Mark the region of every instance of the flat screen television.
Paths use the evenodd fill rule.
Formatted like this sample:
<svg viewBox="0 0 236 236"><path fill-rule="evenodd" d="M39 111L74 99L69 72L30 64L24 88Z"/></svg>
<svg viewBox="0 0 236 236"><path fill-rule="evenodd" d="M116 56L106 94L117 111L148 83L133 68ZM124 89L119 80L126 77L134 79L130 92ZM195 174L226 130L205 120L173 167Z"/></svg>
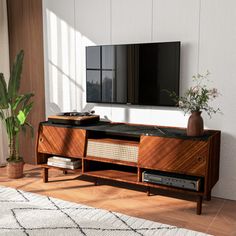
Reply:
<svg viewBox="0 0 236 236"><path fill-rule="evenodd" d="M179 91L180 54L180 42L163 42L161 43L146 43L138 44L114 45L90 46L86 47L86 97L88 103L132 104L137 105L166 106L174 106L176 105L169 96L166 90L173 91L178 95Z"/></svg>

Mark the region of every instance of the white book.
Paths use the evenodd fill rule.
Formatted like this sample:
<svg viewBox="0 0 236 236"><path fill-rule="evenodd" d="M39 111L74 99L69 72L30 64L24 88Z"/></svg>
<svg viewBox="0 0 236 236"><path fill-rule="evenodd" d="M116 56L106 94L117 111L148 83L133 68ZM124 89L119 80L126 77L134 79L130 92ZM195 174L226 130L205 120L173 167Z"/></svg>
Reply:
<svg viewBox="0 0 236 236"><path fill-rule="evenodd" d="M46 163L54 163L55 165L64 166L81 166L81 162L71 163L63 163L51 161L50 160Z"/></svg>
<svg viewBox="0 0 236 236"><path fill-rule="evenodd" d="M64 162L60 162L48 160L47 164L52 164L52 162L54 166L58 166L66 168L66 167L71 166L76 167L80 167L81 166L81 162L71 163Z"/></svg>
<svg viewBox="0 0 236 236"><path fill-rule="evenodd" d="M61 164L53 162L48 161L47 164L51 166L59 167L71 169L76 169L81 167L81 165L71 165Z"/></svg>
<svg viewBox="0 0 236 236"><path fill-rule="evenodd" d="M50 158L47 159L51 159L51 158L57 160L65 161L66 162L70 162L74 160L70 158L61 157L57 156L54 156Z"/></svg>
<svg viewBox="0 0 236 236"><path fill-rule="evenodd" d="M56 163L71 164L81 163L81 160L79 159L75 159L72 161L67 161L60 159L56 159L52 157L47 159L49 160L47 161L55 162Z"/></svg>

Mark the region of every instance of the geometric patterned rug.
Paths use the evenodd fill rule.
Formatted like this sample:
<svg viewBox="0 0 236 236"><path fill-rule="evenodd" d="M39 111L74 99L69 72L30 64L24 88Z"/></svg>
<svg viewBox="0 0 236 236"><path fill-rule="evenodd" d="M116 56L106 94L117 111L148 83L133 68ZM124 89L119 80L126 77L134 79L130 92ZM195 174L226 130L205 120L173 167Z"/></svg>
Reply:
<svg viewBox="0 0 236 236"><path fill-rule="evenodd" d="M13 236L40 236L38 235L47 236L155 236L206 236L206 234L156 222L129 216L114 212L100 209L45 196L40 195L11 188L0 186L0 235Z"/></svg>

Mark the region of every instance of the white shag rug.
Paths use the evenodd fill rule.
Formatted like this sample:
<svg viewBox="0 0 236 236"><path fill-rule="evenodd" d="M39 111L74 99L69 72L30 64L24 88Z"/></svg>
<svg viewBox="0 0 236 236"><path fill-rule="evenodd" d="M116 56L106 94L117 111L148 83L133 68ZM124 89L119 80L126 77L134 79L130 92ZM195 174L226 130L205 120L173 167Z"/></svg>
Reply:
<svg viewBox="0 0 236 236"><path fill-rule="evenodd" d="M138 218L128 216L123 214L95 208L54 198L44 196L7 187L0 187L0 235L19 236L23 236L27 235L32 236L40 235L45 236L113 236L152 236L167 236L171 235L186 236L207 236L205 234L173 226Z"/></svg>

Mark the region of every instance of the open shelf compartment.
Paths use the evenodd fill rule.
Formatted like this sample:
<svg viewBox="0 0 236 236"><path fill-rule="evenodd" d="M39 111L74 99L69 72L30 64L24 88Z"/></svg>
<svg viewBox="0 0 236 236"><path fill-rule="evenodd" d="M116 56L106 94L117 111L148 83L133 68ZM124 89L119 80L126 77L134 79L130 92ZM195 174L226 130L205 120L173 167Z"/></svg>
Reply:
<svg viewBox="0 0 236 236"><path fill-rule="evenodd" d="M114 164L108 163L103 163L101 166L98 161L93 161L83 160L86 162L84 163L85 167L83 173L83 175L91 176L99 178L116 180L117 181L131 183L137 184L138 182L138 178L137 169L136 167L126 166L122 166Z"/></svg>

